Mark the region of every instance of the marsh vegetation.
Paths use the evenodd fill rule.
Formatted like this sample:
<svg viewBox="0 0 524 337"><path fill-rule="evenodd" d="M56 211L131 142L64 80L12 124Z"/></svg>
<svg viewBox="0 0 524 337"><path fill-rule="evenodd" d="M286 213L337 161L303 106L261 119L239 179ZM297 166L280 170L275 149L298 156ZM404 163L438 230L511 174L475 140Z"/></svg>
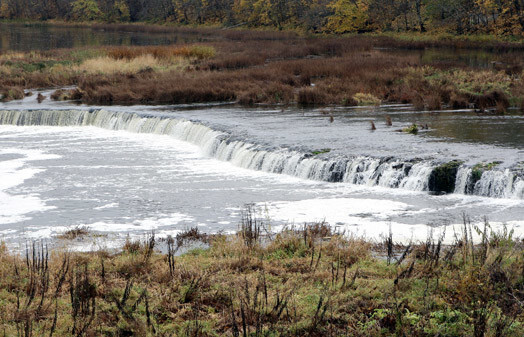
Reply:
<svg viewBox="0 0 524 337"><path fill-rule="evenodd" d="M35 52L4 52L0 57L0 84L2 101L24 98L24 90L42 88L73 86L77 88L68 95L54 95L60 99L74 99L91 104L167 104L209 102L234 102L244 105L265 104L334 105L373 105L390 102L412 103L419 109L437 110L446 107L475 109L480 112L488 110L503 113L510 107L522 107L524 96L522 61L511 58L487 68L472 67L459 62L423 62L416 54L387 52L376 48L421 48L432 45L432 41L411 41L387 37L353 36L340 38L326 37L306 37L284 32L232 31L226 32L210 31L206 34L217 34L212 42L165 46L135 47L106 47L65 49ZM465 47L475 48L474 44L465 43Z"/></svg>
<svg viewBox="0 0 524 337"><path fill-rule="evenodd" d="M181 233L176 237L159 240L152 234L140 240L128 240L121 250L77 253L60 250L49 251L46 246L37 244L27 247L25 255L10 254L4 246L0 252L1 299L0 327L5 335L41 336L94 336L270 336L410 335L415 336L520 336L524 330L522 304L524 300L523 245L509 230L492 231L488 222L479 228L470 224L465 217L462 233L456 233L454 242L445 245L443 232L429 234L426 241L401 245L395 244L393 233L373 242L344 233L338 233L322 223L287 228L277 233L270 233L266 222L257 218L247 208L237 235L206 235L194 228ZM204 242L208 248L196 248L180 256L179 248L195 241ZM156 250L161 244L164 252Z"/></svg>

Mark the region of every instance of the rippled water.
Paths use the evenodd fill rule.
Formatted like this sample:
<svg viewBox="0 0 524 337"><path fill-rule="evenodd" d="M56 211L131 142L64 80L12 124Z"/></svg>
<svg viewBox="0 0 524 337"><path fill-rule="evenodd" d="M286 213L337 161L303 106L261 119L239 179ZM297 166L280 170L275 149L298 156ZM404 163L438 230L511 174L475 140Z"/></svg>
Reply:
<svg viewBox="0 0 524 337"><path fill-rule="evenodd" d="M451 239L465 213L477 224L486 216L496 229L506 222L519 235L524 234L524 116L516 112L504 115L476 114L470 111L419 112L406 105L308 110L284 107L244 109L230 105L202 105L159 107L88 107L46 100L40 105L33 96L20 101L0 104L0 155L0 239L15 247L22 247L28 240L41 239L54 243L57 235L74 226L87 226L98 235L76 243L79 249L118 245L129 236L141 236L154 230L159 236L174 234L190 226L197 226L205 232L236 231L243 205L255 203L259 217L268 219L274 230L287 223L300 224L311 221L326 221L340 229L376 238L392 229L397 240L424 239L430 230L446 230ZM28 27L21 25L0 25L0 50L25 50L102 45L141 45L199 41L198 36L94 31L86 28ZM456 52L427 50L390 52L417 53L423 62L457 62L479 67L489 67L500 55L474 51ZM434 195L428 191L428 178L435 166L453 160L462 161L453 195ZM495 171L486 173L473 187L470 181L474 164L500 162ZM416 136L398 131L412 123L429 126ZM66 122L82 115L99 116L101 120L91 123ZM180 125L176 132L165 132L161 124ZM393 127L385 126L386 115L392 117ZM372 120L378 129L370 130ZM35 122L25 122L31 115Z"/></svg>
<svg viewBox="0 0 524 337"><path fill-rule="evenodd" d="M73 226L84 225L103 236L77 243L84 248L118 244L129 235L138 236L154 230L161 237L195 225L207 232L234 231L237 227L242 207L247 203L256 203L260 217L270 219L274 230L288 222L298 224L308 221L326 221L342 229L376 238L392 229L397 239L425 238L431 228L460 223L465 212L477 223L486 215L495 227L507 222L520 236L524 231L524 200L454 194L438 196L413 187L389 188L366 183L359 185L347 182L333 183L243 168L243 162L212 156L195 135L183 140L177 136L145 133L147 121L137 119L133 127L118 131L91 126L0 126L0 174L3 183L0 187L0 234L14 247L34 238L51 238ZM442 129L454 119L452 111L432 114L418 113L405 106L354 109L335 111L333 124L321 111L283 111L272 109L246 109L229 106L172 107L110 107L106 115L135 113L172 120L186 120L228 137L230 143L248 141L265 151L293 151L300 154L330 147L331 152L314 156L321 160L359 155L392 156L399 158L424 157L429 161L456 158L472 161L503 159L502 167L512 167L522 160L522 143L509 136L495 145L481 137L464 138L460 133ZM24 101L2 104L0 114L16 110L22 116L39 115L31 111L36 108L52 111L63 109L78 117L77 109L96 112L96 107L80 107L67 103L48 102L38 106L31 97ZM417 136L400 133L394 129L415 120L424 120L431 124L430 130ZM503 123L522 125L521 116L496 117ZM394 126L390 129L380 122L385 114L392 116ZM457 119L483 120L490 117L460 114ZM373 132L369 127L369 120L376 120L377 130ZM448 236L453 235L453 227L448 227ZM441 137L438 132L446 132L447 137Z"/></svg>

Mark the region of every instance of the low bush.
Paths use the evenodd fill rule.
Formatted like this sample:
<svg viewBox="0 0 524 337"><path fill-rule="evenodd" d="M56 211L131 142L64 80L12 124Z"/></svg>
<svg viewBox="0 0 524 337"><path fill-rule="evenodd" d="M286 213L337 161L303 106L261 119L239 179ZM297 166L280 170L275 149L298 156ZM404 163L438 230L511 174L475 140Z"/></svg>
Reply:
<svg viewBox="0 0 524 337"><path fill-rule="evenodd" d="M8 53L0 55L0 91L4 100L21 98L18 90L67 86L78 86L82 95L77 97L85 103L110 104L145 104L232 101L248 105L262 103L297 103L301 105L346 105L375 104L392 102L411 103L418 109L436 110L449 107L459 109L466 108L504 112L524 99L524 88L518 60L511 61L511 67L478 70L453 62L424 65L417 55L375 50L377 46L397 45L403 47L427 46L428 41L405 41L382 36L352 36L336 38L302 37L290 33L237 31L225 32L209 29L201 34L215 34L216 39L201 44L139 47L115 47L67 49L33 53ZM187 27L187 34L198 32ZM140 26L129 29L145 29Z"/></svg>
<svg viewBox="0 0 524 337"><path fill-rule="evenodd" d="M462 231L457 228L454 241L444 244L444 232L436 236L428 235L427 241L403 245L395 244L392 233L382 242L370 242L346 233L336 233L325 223L290 226L277 233L268 232L267 222L257 218L252 208L247 207L237 235L206 235L193 228L163 242L151 234L141 239L128 239L121 250L81 253L47 249L43 244L31 244L23 255L10 252L4 243L0 245L0 329L7 336L18 334L56 336L87 335L134 336L182 335L215 336L248 335L262 336L273 335L356 335L420 336L431 335L521 336L524 330L523 289L524 246L508 228L494 232L488 222L475 227L465 216ZM179 254L180 246L202 239L204 246ZM155 249L167 242L167 254Z"/></svg>
<svg viewBox="0 0 524 337"><path fill-rule="evenodd" d="M16 100L23 99L25 96L24 90L20 87L10 87L10 88L0 91L0 101L5 102L13 100Z"/></svg>

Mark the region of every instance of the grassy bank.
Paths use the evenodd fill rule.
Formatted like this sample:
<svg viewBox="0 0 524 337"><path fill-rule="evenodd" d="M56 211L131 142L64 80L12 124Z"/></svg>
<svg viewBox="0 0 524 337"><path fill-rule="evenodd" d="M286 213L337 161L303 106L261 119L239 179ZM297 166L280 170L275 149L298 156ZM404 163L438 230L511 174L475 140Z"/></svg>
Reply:
<svg viewBox="0 0 524 337"><path fill-rule="evenodd" d="M119 253L104 252L82 253L48 250L35 244L24 256L10 254L4 246L0 252L0 331L7 336L301 336L521 336L524 331L524 243L512 239L511 232L491 233L488 223L480 230L465 223L463 231L452 245L444 245L438 236L421 243L404 246L395 245L391 236L378 243L370 243L358 238L335 233L322 224L287 229L269 236L265 232L265 225L247 214L236 236L206 235L193 229L161 242L151 236L143 241L128 241ZM181 256L177 255L178 248L196 241L204 242L209 248L191 250ZM471 236L477 230L482 242L473 245ZM166 248L163 254L155 250L160 243Z"/></svg>
<svg viewBox="0 0 524 337"><path fill-rule="evenodd" d="M161 47L111 47L24 53L5 53L0 56L0 95L4 101L22 98L24 89L45 88L65 86L79 86L74 92L56 94L55 98L65 99L72 98L91 104L165 104L230 101L245 105L259 104L342 105L376 104L392 102L413 103L417 108L432 110L444 107L486 109L504 112L511 106L524 107L524 76L521 59L512 59L496 63L489 69L472 68L458 62L423 63L417 55L406 53L392 53L376 48L417 49L431 47L457 47L458 40L437 40L396 38L385 36L305 37L287 32L237 30L225 31L210 28L201 32L215 36L212 42ZM504 41L484 43L486 48L503 48ZM148 26L131 25L136 28L154 29ZM473 47L478 41L461 43Z"/></svg>

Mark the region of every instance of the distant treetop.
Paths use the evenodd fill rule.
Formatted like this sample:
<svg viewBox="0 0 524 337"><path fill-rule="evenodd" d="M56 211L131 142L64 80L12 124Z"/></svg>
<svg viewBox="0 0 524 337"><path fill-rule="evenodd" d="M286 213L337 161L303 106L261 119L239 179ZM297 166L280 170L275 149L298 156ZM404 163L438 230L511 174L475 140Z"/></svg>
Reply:
<svg viewBox="0 0 524 337"><path fill-rule="evenodd" d="M300 29L306 31L320 33L383 32L404 32L415 31L448 32L457 34L478 33L501 35L524 35L524 0L500 1L488 0L295 0L49 0L0 0L0 19L51 20L113 22L139 22L172 23L198 25L209 24L229 26L241 25L249 27L267 27L281 29Z"/></svg>

